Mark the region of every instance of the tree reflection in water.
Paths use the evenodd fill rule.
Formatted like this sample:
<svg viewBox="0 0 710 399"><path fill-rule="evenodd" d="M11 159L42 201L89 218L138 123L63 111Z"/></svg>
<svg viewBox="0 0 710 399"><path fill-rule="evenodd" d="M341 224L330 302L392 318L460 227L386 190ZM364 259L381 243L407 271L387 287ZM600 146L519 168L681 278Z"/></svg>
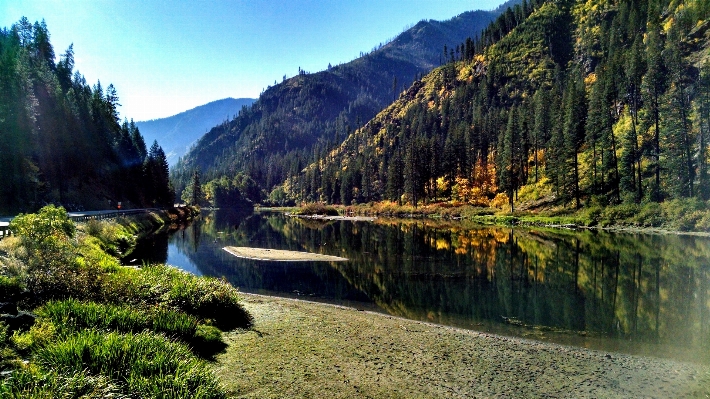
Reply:
<svg viewBox="0 0 710 399"><path fill-rule="evenodd" d="M387 313L408 318L461 327L507 333L602 349L663 356L710 363L710 286L710 239L701 237L535 229L516 229L475 225L467 223L426 220L379 219L374 222L328 221L293 219L276 212L217 211L206 214L186 229L170 236L171 247L191 262L185 269L196 268L202 274L224 277L244 291L287 296L305 296L313 299L364 306L368 303ZM345 257L351 261L334 263L304 262L264 262L234 258L220 248L229 245L305 251Z"/></svg>

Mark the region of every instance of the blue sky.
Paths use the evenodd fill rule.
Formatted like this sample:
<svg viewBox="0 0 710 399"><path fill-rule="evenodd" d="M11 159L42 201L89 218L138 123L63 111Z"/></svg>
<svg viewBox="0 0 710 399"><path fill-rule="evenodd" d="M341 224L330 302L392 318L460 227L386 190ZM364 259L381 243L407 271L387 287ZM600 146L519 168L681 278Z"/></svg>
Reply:
<svg viewBox="0 0 710 399"><path fill-rule="evenodd" d="M296 74L299 67L310 72L326 69L327 65L348 62L382 42L399 34L405 27L424 19L445 20L469 10L496 8L502 0L262 0L203 1L131 0L0 0L0 27L9 27L25 15L31 22L45 19L57 56L74 42L76 67L92 85L99 79L104 87L113 82L120 99L122 117L144 120L169 116L208 102L227 97L257 97L266 86Z"/></svg>

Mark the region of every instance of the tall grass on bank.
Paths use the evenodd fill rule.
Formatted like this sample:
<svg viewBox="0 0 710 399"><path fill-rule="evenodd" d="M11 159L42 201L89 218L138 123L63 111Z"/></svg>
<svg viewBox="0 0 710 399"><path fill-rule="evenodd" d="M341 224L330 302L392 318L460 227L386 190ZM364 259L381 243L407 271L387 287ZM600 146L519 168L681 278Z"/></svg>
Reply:
<svg viewBox="0 0 710 399"><path fill-rule="evenodd" d="M309 203L299 208L292 214L299 215L310 216L314 215L337 216L339 215L338 211L335 207L326 205L321 203Z"/></svg>
<svg viewBox="0 0 710 399"><path fill-rule="evenodd" d="M178 309L195 316L208 321L221 329L250 328L253 322L251 316L240 304L237 290L224 280L204 277L198 278L188 273L175 268L163 265L148 265L139 270L129 269L123 269L109 276L106 282L106 296L113 295L115 300L137 303L160 304Z"/></svg>
<svg viewBox="0 0 710 399"><path fill-rule="evenodd" d="M90 375L84 372L68 375L60 374L55 371L41 372L39 370L26 368L14 371L0 386L0 398L46 399L61 398L102 399L106 398L119 399L129 399L134 397L124 393L122 387L106 376L98 375Z"/></svg>
<svg viewBox="0 0 710 399"><path fill-rule="evenodd" d="M121 266L114 255L121 253L134 233L104 222L75 227L63 209L49 206L34 215L20 215L13 220L11 228L17 235L0 240L0 301L11 301L22 310L34 311L37 316L32 327L0 325L0 398L224 398L224 393L202 358L209 358L225 347L220 328L250 327L252 318L241 306L237 290L223 280L200 278L163 265L134 269Z"/></svg>
<svg viewBox="0 0 710 399"><path fill-rule="evenodd" d="M94 328L129 333L150 330L189 343L194 336L198 323L197 318L174 310L157 307L145 309L136 309L128 305L102 304L91 302L83 302L73 299L62 301L52 301L36 310L37 315L47 319L67 333L71 333L87 328Z"/></svg>
<svg viewBox="0 0 710 399"><path fill-rule="evenodd" d="M149 332L135 334L103 333L93 330L84 330L63 340L43 347L34 355L38 363L47 370L57 370L66 376L85 372L91 375L103 375L127 387L128 392L139 397L164 398L226 398L217 381L204 362L195 358L185 346L170 341L162 336Z"/></svg>

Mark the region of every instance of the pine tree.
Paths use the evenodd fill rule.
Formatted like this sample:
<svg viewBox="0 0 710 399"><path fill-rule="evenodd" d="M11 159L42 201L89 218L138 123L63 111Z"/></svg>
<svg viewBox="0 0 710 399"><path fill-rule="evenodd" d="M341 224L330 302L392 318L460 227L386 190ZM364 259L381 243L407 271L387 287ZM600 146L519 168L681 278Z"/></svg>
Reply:
<svg viewBox="0 0 710 399"><path fill-rule="evenodd" d="M662 201L661 184L661 168L660 159L661 155L660 140L660 131L661 97L665 91L666 83L666 78L662 55L663 44L660 36L659 27L653 26L648 32L646 48L646 56L647 70L642 81L642 94L647 115L643 125L646 130L653 129L653 138L651 144L652 167L655 179L651 189L651 199L655 201Z"/></svg>
<svg viewBox="0 0 710 399"><path fill-rule="evenodd" d="M708 159L710 147L710 61L706 61L702 68L699 80L698 89L698 123L699 127L698 142L698 193L701 199L706 200L710 199L710 178L708 168Z"/></svg>
<svg viewBox="0 0 710 399"><path fill-rule="evenodd" d="M694 195L693 185L695 178L695 170L692 157L694 141L690 126L690 116L691 108L689 88L686 79L687 75L680 51L680 34L678 24L673 24L669 32L666 49L664 53L664 59L668 74L668 90L662 97L661 111L664 117L660 124L661 128L661 134L664 139L667 154L661 160L664 171L668 174L667 179L670 194L675 197L690 197Z"/></svg>
<svg viewBox="0 0 710 399"><path fill-rule="evenodd" d="M564 161L569 164L566 180L566 195L574 198L576 208L581 207L580 171L579 153L584 142L587 106L584 84L580 71L574 70L569 73L563 98L562 109L563 115Z"/></svg>

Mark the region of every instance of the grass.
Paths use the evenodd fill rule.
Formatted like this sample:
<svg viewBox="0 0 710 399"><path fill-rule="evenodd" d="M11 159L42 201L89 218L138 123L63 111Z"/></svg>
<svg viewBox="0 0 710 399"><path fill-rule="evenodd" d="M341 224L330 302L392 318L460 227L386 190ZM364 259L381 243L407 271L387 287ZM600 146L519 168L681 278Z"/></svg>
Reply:
<svg viewBox="0 0 710 399"><path fill-rule="evenodd" d="M99 375L107 377L121 385L125 386L127 393L147 397L182 398L186 397L199 398L221 398L225 397L217 381L204 362L196 358L184 345L180 345L152 332L120 334L115 332L105 333L94 330L84 330L61 341L52 343L38 350L34 355L39 365L48 370L57 370L66 376L86 372L90 375Z"/></svg>
<svg viewBox="0 0 710 399"><path fill-rule="evenodd" d="M0 398L97 398L101 397L222 398L226 394L205 361L226 348L221 330L250 326L253 320L241 305L238 291L222 280L198 277L164 265L149 265L136 269L121 266L116 256L124 253L141 230L154 228L153 216L136 221L124 220L121 226L105 222L88 223L77 228L66 223L66 212L60 208L51 208L51 217L60 223L39 223L43 230L38 234L32 230L38 215L27 218L19 217L12 222L24 233L0 240L0 299L15 302L21 309L33 311L38 317L28 331L11 331L0 322L0 372L11 372L0 379Z"/></svg>
<svg viewBox="0 0 710 399"><path fill-rule="evenodd" d="M308 203L294 211L293 213L297 215L307 215L309 216L314 215L337 216L339 215L338 210L334 207L325 205L321 203Z"/></svg>
<svg viewBox="0 0 710 399"><path fill-rule="evenodd" d="M37 309L36 314L58 326L66 333L71 333L88 328L116 331L124 333L134 333L149 330L188 342L194 337L198 322L197 318L175 310L156 307L144 309L136 308L123 304L103 304L92 302L82 302L75 299L70 299L62 301L52 301Z"/></svg>

